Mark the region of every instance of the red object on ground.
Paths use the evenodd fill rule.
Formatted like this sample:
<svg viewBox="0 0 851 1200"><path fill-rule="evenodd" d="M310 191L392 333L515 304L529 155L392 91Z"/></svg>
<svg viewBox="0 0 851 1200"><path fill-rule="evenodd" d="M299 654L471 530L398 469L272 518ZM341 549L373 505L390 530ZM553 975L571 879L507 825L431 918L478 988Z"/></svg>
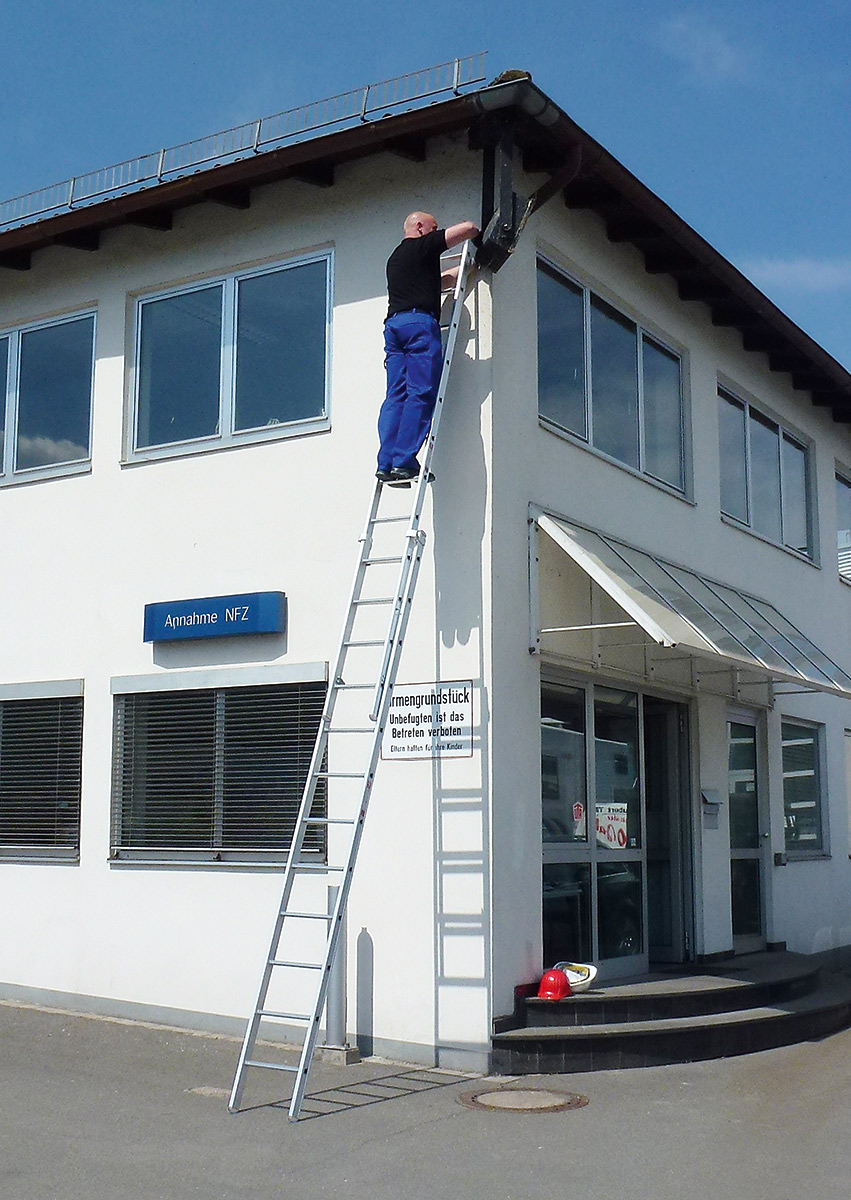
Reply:
<svg viewBox="0 0 851 1200"><path fill-rule="evenodd" d="M571 996L571 988L569 980L565 972L559 969L552 969L545 972L541 979L538 991L538 998L549 1000L559 1000Z"/></svg>

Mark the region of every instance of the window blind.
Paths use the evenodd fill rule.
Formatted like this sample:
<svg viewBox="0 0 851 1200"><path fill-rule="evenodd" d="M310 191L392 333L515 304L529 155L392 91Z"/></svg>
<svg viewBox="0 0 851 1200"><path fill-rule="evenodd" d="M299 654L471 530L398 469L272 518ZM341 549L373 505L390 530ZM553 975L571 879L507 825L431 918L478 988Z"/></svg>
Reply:
<svg viewBox="0 0 851 1200"><path fill-rule="evenodd" d="M81 697L0 701L0 852L54 852L62 856L79 853L83 702Z"/></svg>
<svg viewBox="0 0 851 1200"><path fill-rule="evenodd" d="M324 702L326 686L323 681L299 684L123 695L116 697L113 793L113 856L122 857L134 852L201 852L205 858L243 852L283 852L290 846ZM313 811L316 816L325 813L326 782L318 781ZM305 842L306 850L324 851L324 838L318 829Z"/></svg>

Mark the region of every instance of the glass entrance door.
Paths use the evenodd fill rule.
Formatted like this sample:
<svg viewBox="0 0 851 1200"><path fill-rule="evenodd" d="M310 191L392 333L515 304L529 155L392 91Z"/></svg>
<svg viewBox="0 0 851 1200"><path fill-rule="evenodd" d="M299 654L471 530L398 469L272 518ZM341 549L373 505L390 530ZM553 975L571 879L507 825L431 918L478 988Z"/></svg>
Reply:
<svg viewBox="0 0 851 1200"><path fill-rule="evenodd" d="M643 885L646 877L641 760L639 749L639 697L634 693L598 687L594 691L594 797L595 811L593 847L597 879L596 927L599 960L647 958L645 931ZM636 967L628 962L622 965L629 972Z"/></svg>
<svg viewBox="0 0 851 1200"><path fill-rule="evenodd" d="M728 723L728 783L731 871L731 898L733 945L738 954L757 951L765 948L762 880L764 839L761 834L757 728L755 722L731 719Z"/></svg>
<svg viewBox="0 0 851 1200"><path fill-rule="evenodd" d="M686 897L686 876L682 830L687 821L687 810L682 799L688 795L688 760L686 743L687 711L686 706L644 696L644 754L646 782L647 871L649 952L651 962L679 963L685 960L688 927Z"/></svg>
<svg viewBox="0 0 851 1200"><path fill-rule="evenodd" d="M594 961L607 979L646 972L651 958L681 962L685 954L683 904L680 805L685 724L681 706L625 690L599 686L569 687L545 685L542 691L543 924L545 967L561 960Z"/></svg>

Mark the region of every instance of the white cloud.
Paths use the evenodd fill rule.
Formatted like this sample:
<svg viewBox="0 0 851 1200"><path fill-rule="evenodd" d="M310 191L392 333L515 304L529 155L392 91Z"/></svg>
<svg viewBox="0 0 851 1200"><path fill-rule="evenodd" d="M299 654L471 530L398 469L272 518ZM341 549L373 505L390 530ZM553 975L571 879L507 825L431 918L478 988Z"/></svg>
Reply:
<svg viewBox="0 0 851 1200"><path fill-rule="evenodd" d="M700 82L715 82L748 79L752 73L752 66L746 53L742 47L735 44L725 32L713 25L703 16L695 12L687 11L660 22L656 36L662 48L686 67Z"/></svg>
<svg viewBox="0 0 851 1200"><path fill-rule="evenodd" d="M762 289L792 290L810 293L833 293L851 289L851 258L827 259L803 258L775 259L765 258L746 261L742 267L745 274Z"/></svg>
<svg viewBox="0 0 851 1200"><path fill-rule="evenodd" d="M24 469L56 464L75 462L85 460L88 456L87 448L68 439L54 439L43 436L31 437L21 435L18 439L16 461L19 469Z"/></svg>

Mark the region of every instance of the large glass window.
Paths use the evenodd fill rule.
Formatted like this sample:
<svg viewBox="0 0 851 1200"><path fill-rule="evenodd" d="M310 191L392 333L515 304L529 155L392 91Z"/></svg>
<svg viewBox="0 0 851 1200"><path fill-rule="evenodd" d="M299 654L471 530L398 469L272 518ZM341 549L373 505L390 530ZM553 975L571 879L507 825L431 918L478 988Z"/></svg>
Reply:
<svg viewBox="0 0 851 1200"><path fill-rule="evenodd" d="M732 927L734 938L757 938L761 936L763 914L761 872L761 842L759 830L759 804L757 734L756 727L750 723L731 721L728 726L728 778Z"/></svg>
<svg viewBox="0 0 851 1200"><path fill-rule="evenodd" d="M593 442L596 447L620 461L637 468L639 464L638 391L637 335L636 326L598 298L591 297L591 359Z"/></svg>
<svg viewBox="0 0 851 1200"><path fill-rule="evenodd" d="M324 682L289 685L134 694L116 697L113 796L113 856L146 858L179 855L204 859L287 852L292 837L324 701ZM325 843L316 829L306 838L305 849L321 851ZM315 798L317 816L325 809L325 782L320 779Z"/></svg>
<svg viewBox="0 0 851 1200"><path fill-rule="evenodd" d="M787 852L822 854L825 849L822 825L822 813L819 754L820 728L783 719L782 730L783 781L785 838Z"/></svg>
<svg viewBox="0 0 851 1200"><path fill-rule="evenodd" d="M587 842L587 812L585 766L585 692L577 688L543 689L542 694L542 830L544 842Z"/></svg>
<svg viewBox="0 0 851 1200"><path fill-rule="evenodd" d="M595 725L595 759L596 803L595 826L597 843L609 850L622 851L638 848L641 844L641 808L638 769L638 720L637 695L599 686L595 691L594 719Z"/></svg>
<svg viewBox="0 0 851 1200"><path fill-rule="evenodd" d="M230 276L206 285L139 302L136 407L133 449L142 452L190 443L219 444L273 436L302 422L324 418L326 414L330 260L327 256L258 273Z"/></svg>
<svg viewBox="0 0 851 1200"><path fill-rule="evenodd" d="M745 406L732 398L719 393L719 447L721 490L721 510L745 524L748 519L747 463Z"/></svg>
<svg viewBox="0 0 851 1200"><path fill-rule="evenodd" d="M545 962L550 965L563 960L587 962L592 960L591 908L591 865L586 863L544 863L543 868L542 909Z"/></svg>
<svg viewBox="0 0 851 1200"><path fill-rule="evenodd" d="M838 569L841 576L846 579L851 580L851 481L838 474L835 479L837 519L837 541Z"/></svg>
<svg viewBox="0 0 851 1200"><path fill-rule="evenodd" d="M89 462L95 317L88 315L12 332L0 338L0 475L7 483L23 473L29 478L34 471L65 469Z"/></svg>
<svg viewBox="0 0 851 1200"><path fill-rule="evenodd" d="M5 438L5 421L7 404L9 355L9 337L0 338L0 472L4 460Z"/></svg>
<svg viewBox="0 0 851 1200"><path fill-rule="evenodd" d="M217 286L145 303L141 309L137 446L141 448L212 436L217 433L219 425L223 286Z"/></svg>
<svg viewBox="0 0 851 1200"><path fill-rule="evenodd" d="M62 697L0 701L0 856L20 856L75 857L79 851L83 701L81 697Z"/></svg>
<svg viewBox="0 0 851 1200"><path fill-rule="evenodd" d="M721 511L769 539L807 556L812 556L812 525L810 505L809 451L803 442L745 402L719 389L719 450L721 477Z"/></svg>
<svg viewBox="0 0 851 1200"><path fill-rule="evenodd" d="M658 723L644 724L645 750L641 751L642 699L638 694L608 687L544 683L541 694L541 747L544 958L547 966L564 959L632 960L647 952L644 917L646 890L643 805L646 799L641 778L642 753L647 756L647 730L658 730ZM653 904L664 906L668 914L668 942L673 938L671 851L656 837L654 864L658 866ZM671 743L653 736L649 753L659 770L651 777L658 788L658 771L670 769ZM670 820L671 792L652 797L657 820Z"/></svg>
<svg viewBox="0 0 851 1200"><path fill-rule="evenodd" d="M583 289L539 263L538 280L538 372L539 410L542 416L583 439L587 437L585 394L585 326Z"/></svg>
<svg viewBox="0 0 851 1200"><path fill-rule="evenodd" d="M612 306L541 260L538 264L538 380L539 414L546 422L575 435L620 462L681 490L685 487L682 378L681 359Z"/></svg>

